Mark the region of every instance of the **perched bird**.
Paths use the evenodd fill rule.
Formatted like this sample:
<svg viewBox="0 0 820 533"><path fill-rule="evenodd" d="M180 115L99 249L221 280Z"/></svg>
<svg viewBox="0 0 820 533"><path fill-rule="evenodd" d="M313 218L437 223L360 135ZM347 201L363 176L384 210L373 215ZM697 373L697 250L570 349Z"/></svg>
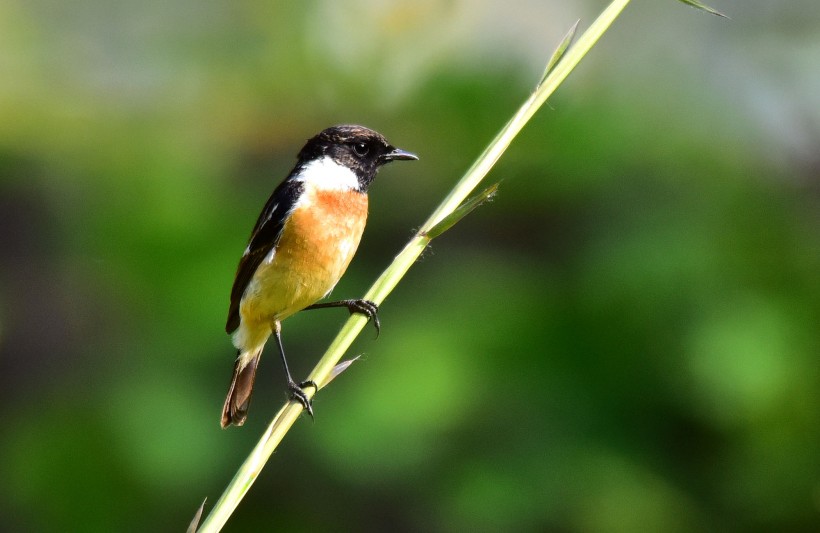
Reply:
<svg viewBox="0 0 820 533"><path fill-rule="evenodd" d="M300 402L312 416L312 407L302 387L316 385L311 382L296 383L290 373L281 340L281 321L301 310L331 307L346 307L350 313L364 313L379 328L376 304L365 300L346 300L315 304L330 293L348 266L357 248L365 226L368 207L368 189L382 165L398 160L416 160L418 156L391 146L381 134L362 126L342 125L326 129L308 141L299 153L296 166L272 194L261 213L239 264L232 290L226 327L238 352L228 394L222 411L221 426L242 425L246 419L257 366L266 341L273 333L283 363L291 398Z"/></svg>

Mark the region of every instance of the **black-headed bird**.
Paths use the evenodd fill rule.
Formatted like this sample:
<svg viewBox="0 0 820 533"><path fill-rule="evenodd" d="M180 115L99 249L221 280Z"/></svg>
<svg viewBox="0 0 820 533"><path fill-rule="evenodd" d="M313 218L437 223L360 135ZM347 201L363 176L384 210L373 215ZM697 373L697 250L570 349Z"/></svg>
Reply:
<svg viewBox="0 0 820 533"><path fill-rule="evenodd" d="M316 385L311 382L296 383L290 373L281 340L281 321L301 310L331 307L346 307L350 313L364 313L379 328L376 304L365 300L345 300L315 304L330 293L347 268L359 244L366 222L368 207L368 189L381 166L392 161L418 159L415 155L390 145L381 134L362 126L342 125L326 129L308 141L299 153L296 166L272 194L261 213L239 264L232 290L226 329L238 351L230 386L222 412L221 426L242 425L246 419L256 371L265 343L273 333L284 366L290 397L299 402L312 416L312 407L302 387Z"/></svg>

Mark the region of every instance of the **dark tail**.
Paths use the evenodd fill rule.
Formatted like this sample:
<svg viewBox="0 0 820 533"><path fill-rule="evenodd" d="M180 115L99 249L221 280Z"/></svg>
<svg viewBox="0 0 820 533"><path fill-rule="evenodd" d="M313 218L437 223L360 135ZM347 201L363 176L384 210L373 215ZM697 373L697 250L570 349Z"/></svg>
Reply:
<svg viewBox="0 0 820 533"><path fill-rule="evenodd" d="M229 390L222 412L221 425L223 429L232 424L238 426L243 425L246 419L257 368L262 351L262 346L253 351L241 353L236 360Z"/></svg>

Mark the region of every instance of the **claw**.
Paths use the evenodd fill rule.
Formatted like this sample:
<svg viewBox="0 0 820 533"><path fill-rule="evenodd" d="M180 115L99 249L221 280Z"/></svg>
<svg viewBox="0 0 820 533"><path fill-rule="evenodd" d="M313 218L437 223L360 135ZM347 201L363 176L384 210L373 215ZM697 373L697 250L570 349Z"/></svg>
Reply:
<svg viewBox="0 0 820 533"><path fill-rule="evenodd" d="M308 310L333 307L346 307L351 314L356 313L364 314L368 319L368 321L372 320L376 329L378 338L380 331L380 323L378 317L378 312L379 308L377 304L369 300L357 299L351 299L347 300L342 300L333 302L317 303L304 308L304 310Z"/></svg>
<svg viewBox="0 0 820 533"><path fill-rule="evenodd" d="M380 333L380 322L378 316L378 305L371 301L367 300L350 300L347 307L351 314L356 313L364 314L370 322L372 320L377 332L377 339Z"/></svg>
<svg viewBox="0 0 820 533"><path fill-rule="evenodd" d="M290 400L296 401L301 404L303 408L313 420L314 416L312 406L312 400L310 400L302 388L310 386L317 390L319 389L316 383L311 380L308 380L298 384L292 381L288 381L288 389L290 393Z"/></svg>

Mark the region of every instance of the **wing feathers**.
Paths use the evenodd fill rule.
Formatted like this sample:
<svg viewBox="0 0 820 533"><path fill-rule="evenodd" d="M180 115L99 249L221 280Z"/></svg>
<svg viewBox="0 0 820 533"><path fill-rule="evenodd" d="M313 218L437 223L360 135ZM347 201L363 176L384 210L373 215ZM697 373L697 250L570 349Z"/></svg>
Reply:
<svg viewBox="0 0 820 533"><path fill-rule="evenodd" d="M279 241L285 221L303 190L303 184L291 178L293 173L276 188L267 202L253 230L247 247L239 263L231 293L231 298L226 328L227 333L231 333L237 329L240 323L239 308L242 297L256 270ZM298 167L294 172L298 172Z"/></svg>

